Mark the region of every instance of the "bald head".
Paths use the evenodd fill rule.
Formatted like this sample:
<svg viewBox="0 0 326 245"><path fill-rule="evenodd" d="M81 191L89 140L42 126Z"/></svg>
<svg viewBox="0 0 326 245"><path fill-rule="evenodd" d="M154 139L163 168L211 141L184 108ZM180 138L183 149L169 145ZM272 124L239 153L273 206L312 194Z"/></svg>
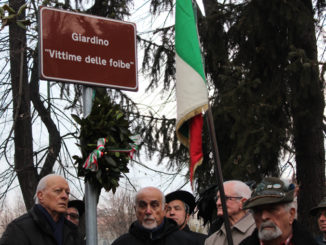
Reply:
<svg viewBox="0 0 326 245"><path fill-rule="evenodd" d="M62 214L63 215L67 210L68 200L70 192L69 186L66 180L61 176L55 174L51 174L42 178L39 182L36 192L36 203L44 207L51 216L56 222Z"/></svg>
<svg viewBox="0 0 326 245"><path fill-rule="evenodd" d="M164 195L158 188L152 187L145 187L138 191L135 197L135 206L136 216L138 221L144 228L149 229L154 229L163 222L165 214L165 199Z"/></svg>
<svg viewBox="0 0 326 245"><path fill-rule="evenodd" d="M39 200L37 196L37 193L40 191L45 189L49 183L50 182L56 181L56 179L64 179L62 180L66 181L62 176L55 174L49 174L40 179L40 180L37 185L35 193L34 198L36 204L39 204Z"/></svg>
<svg viewBox="0 0 326 245"><path fill-rule="evenodd" d="M157 188L155 187L151 187L151 186L149 187L145 187L141 189L136 193L135 198L135 202L137 205L137 199L140 195L144 195L145 193L145 195L149 193L149 194L153 194L154 193L161 196L162 205L164 206L165 204L165 197L163 192Z"/></svg>

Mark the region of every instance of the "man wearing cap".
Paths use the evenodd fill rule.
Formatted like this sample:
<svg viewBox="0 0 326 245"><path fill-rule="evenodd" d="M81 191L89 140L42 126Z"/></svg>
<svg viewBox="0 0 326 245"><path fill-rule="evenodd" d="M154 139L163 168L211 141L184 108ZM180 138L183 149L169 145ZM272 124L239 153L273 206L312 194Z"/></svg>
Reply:
<svg viewBox="0 0 326 245"><path fill-rule="evenodd" d="M189 229L188 223L190 216L194 211L196 205L194 196L189 192L180 190L169 193L166 197L167 208L166 217L174 220L178 225L180 230L186 231L188 233L196 240L202 245L207 237L207 236L201 233L194 232Z"/></svg>
<svg viewBox="0 0 326 245"><path fill-rule="evenodd" d="M248 237L239 244L241 245L317 245L317 243L310 233L305 230L299 225L295 219L296 213L296 204L294 201L294 196L295 186L275 177L268 177L258 184L256 188L253 192L250 199L245 202L243 208L251 210L257 227L251 236Z"/></svg>
<svg viewBox="0 0 326 245"><path fill-rule="evenodd" d="M159 245L199 245L187 232L181 231L174 220L165 217L166 207L164 194L158 189L154 187L145 187L137 192L135 200L135 209L137 221L133 222L129 228L129 232L121 236L114 241L111 245Z"/></svg>
<svg viewBox="0 0 326 245"><path fill-rule="evenodd" d="M231 233L234 245L238 245L244 238L248 237L252 233L255 228L255 223L253 218L251 214L246 210L242 208L243 204L246 200L250 198L251 191L248 185L241 181L235 180L225 181L223 185L225 194L228 217L231 227ZM226 231L225 224L223 224L220 229L207 238L204 245L226 245L228 244ZM222 204L218 192L216 206L217 204L217 215L221 217L223 216Z"/></svg>
<svg viewBox="0 0 326 245"><path fill-rule="evenodd" d="M317 217L317 220L320 232L321 232L321 235L316 237L316 239L319 245L326 245L326 197L324 197L322 201L318 204L318 206L311 209L310 214Z"/></svg>

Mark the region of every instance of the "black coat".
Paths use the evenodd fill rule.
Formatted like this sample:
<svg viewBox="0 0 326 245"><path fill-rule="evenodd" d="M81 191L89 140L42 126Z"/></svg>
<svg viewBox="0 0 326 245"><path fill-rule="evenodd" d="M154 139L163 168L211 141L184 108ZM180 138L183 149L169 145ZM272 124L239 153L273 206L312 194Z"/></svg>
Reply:
<svg viewBox="0 0 326 245"><path fill-rule="evenodd" d="M326 245L326 241L323 240L323 236L321 235L316 237L316 242L317 240L318 245Z"/></svg>
<svg viewBox="0 0 326 245"><path fill-rule="evenodd" d="M6 230L0 240L0 245L57 245L57 242L54 236L50 225L45 216L35 205L29 212L19 217L13 221L7 226ZM77 226L70 222L65 219L63 230L63 245L81 245L80 237Z"/></svg>
<svg viewBox="0 0 326 245"><path fill-rule="evenodd" d="M293 230L293 235L291 240L291 244L296 245L318 245L318 244L311 234L300 225L295 220L292 226ZM257 227L252 234L252 235L243 240L239 245L260 245L260 243L258 237L258 232Z"/></svg>
<svg viewBox="0 0 326 245"><path fill-rule="evenodd" d="M195 241L199 244L204 244L205 240L208 236L204 234L196 232L191 231L188 225L186 225L183 230L184 231L188 233L192 238L192 239L197 240Z"/></svg>
<svg viewBox="0 0 326 245"><path fill-rule="evenodd" d="M121 236L112 243L112 245L184 245L200 245L200 243L194 241L190 235L186 232L178 230L179 229L176 222L173 220L168 218L164 218L164 222L163 227L159 230L155 232L150 232L141 227L137 221L132 224L129 229L129 233L125 234Z"/></svg>

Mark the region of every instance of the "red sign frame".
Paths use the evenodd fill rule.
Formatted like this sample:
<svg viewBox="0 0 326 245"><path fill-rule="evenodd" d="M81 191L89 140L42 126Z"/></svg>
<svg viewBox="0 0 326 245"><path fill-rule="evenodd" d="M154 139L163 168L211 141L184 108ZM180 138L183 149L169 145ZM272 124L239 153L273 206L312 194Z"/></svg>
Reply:
<svg viewBox="0 0 326 245"><path fill-rule="evenodd" d="M40 23L39 26L39 74L41 79L75 83L94 86L101 86L125 90L138 91L137 66L136 25L130 22L125 22L91 15L62 10L46 7L40 7L39 16Z"/></svg>

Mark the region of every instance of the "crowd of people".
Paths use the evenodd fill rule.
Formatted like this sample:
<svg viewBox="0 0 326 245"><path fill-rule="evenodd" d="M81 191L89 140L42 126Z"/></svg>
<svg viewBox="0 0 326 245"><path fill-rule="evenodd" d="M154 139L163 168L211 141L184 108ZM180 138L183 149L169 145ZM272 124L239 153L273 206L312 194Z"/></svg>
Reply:
<svg viewBox="0 0 326 245"><path fill-rule="evenodd" d="M246 183L236 180L226 181L223 185L227 215L224 215L219 190L216 194L217 216L227 218L227 222L221 223L220 227L213 233L209 235L191 231L188 222L196 207L196 202L194 197L190 192L179 190L170 193L165 196L162 191L154 187L146 187L141 189L136 193L134 207L135 205L136 220L130 225L129 232L117 238L111 245L145 245L150 244L183 245L228 245L230 234L235 245L309 245L326 244L326 197L321 201L319 205L311 210L311 215L316 216L321 235L314 238L307 230L296 221L296 214L297 208L294 185L275 177L266 177L252 191ZM51 174L40 179L35 196L35 204L31 210L11 222L7 227L0 240L0 245L78 245L85 244L85 238L78 229L79 219L85 211L84 201L76 200L69 201L70 188L67 181L62 176Z"/></svg>

